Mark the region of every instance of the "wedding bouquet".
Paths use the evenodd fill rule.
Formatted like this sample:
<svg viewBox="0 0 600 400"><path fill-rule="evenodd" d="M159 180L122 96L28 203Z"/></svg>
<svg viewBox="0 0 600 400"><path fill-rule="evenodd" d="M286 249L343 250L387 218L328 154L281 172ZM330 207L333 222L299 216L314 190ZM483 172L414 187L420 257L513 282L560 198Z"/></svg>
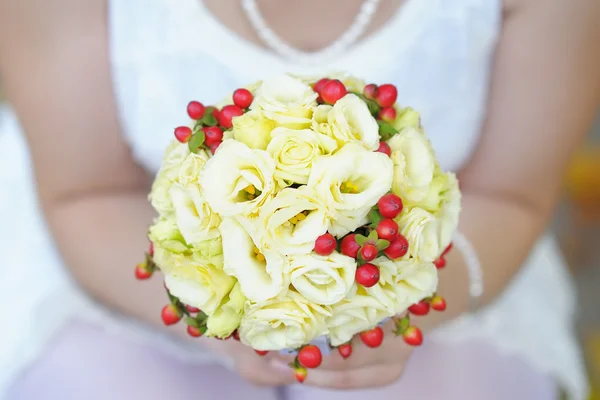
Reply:
<svg viewBox="0 0 600 400"><path fill-rule="evenodd" d="M356 78L342 74L320 79L288 75L278 76L237 90L221 105L206 107L198 101L191 101L186 110L193 122L175 129L175 139L167 151L149 197L159 215L149 230L150 247L145 261L136 267L136 277L147 279L157 267L163 274L170 303L161 311L164 324L173 324L184 318L189 335L239 339L262 355L269 351L294 351L297 379L303 381L307 368L318 367L323 353L335 347L345 359L352 353L351 340L357 333L367 346L378 347L383 341L382 323L394 319L396 333L412 346L422 344L422 332L410 323L409 312L424 316L431 308L442 311L446 306L444 299L436 294L438 280L437 269L443 267L458 221L461 198L456 176L441 169L415 110L396 104L397 90L392 84L368 85Z"/></svg>

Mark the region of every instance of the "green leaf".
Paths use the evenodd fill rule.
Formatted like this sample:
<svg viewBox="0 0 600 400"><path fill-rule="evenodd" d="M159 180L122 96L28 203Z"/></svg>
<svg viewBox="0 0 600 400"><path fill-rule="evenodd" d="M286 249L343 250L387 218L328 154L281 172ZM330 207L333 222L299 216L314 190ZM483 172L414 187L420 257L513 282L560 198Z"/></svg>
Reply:
<svg viewBox="0 0 600 400"><path fill-rule="evenodd" d="M376 230L372 230L369 235L367 239L370 241L376 241L378 240L378 236Z"/></svg>
<svg viewBox="0 0 600 400"><path fill-rule="evenodd" d="M356 233L355 238L356 243L362 246L367 242L367 237L364 236Z"/></svg>
<svg viewBox="0 0 600 400"><path fill-rule="evenodd" d="M204 143L205 138L205 134L201 129L193 134L189 142L188 143L189 150L194 153L197 153L202 147Z"/></svg>
<svg viewBox="0 0 600 400"><path fill-rule="evenodd" d="M379 251L386 249L390 244L390 242L386 240L380 239L379 238L376 242L376 246Z"/></svg>
<svg viewBox="0 0 600 400"><path fill-rule="evenodd" d="M217 125L217 120L214 116L213 113L214 107L207 107L205 111L205 113L201 121L203 125L209 126L213 126Z"/></svg>
<svg viewBox="0 0 600 400"><path fill-rule="evenodd" d="M197 320L195 318L191 317L186 317L184 320L185 324L189 326L196 327L194 328L198 328L200 327Z"/></svg>
<svg viewBox="0 0 600 400"><path fill-rule="evenodd" d="M380 110L381 110L380 106L373 100L366 98L363 93L354 92L350 92L360 98L367 106L371 115L376 116L378 115Z"/></svg>
<svg viewBox="0 0 600 400"><path fill-rule="evenodd" d="M396 326L397 332L401 335L403 334L410 325L410 318L407 316L399 320L396 320Z"/></svg>
<svg viewBox="0 0 600 400"><path fill-rule="evenodd" d="M374 227L376 227L383 218L382 217L377 208L374 208L369 212L368 217L369 221L371 222Z"/></svg>
<svg viewBox="0 0 600 400"><path fill-rule="evenodd" d="M379 133L381 140L385 141L390 139L393 135L397 134L398 132L392 125L384 121L379 120L377 122L379 126Z"/></svg>

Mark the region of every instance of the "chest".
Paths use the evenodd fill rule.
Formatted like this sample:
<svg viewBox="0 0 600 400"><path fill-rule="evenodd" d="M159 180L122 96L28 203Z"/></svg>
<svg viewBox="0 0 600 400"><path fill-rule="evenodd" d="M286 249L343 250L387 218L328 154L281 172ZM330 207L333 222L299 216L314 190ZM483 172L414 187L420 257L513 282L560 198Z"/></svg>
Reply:
<svg viewBox="0 0 600 400"><path fill-rule="evenodd" d="M330 71L346 71L367 81L395 83L399 90L399 102L421 111L423 123L444 168L457 170L466 162L476 146L485 115L492 62L500 21L500 6L491 0L455 0L451 5L445 0L408 0L384 26L329 64L306 67L289 64L230 30L194 0L179 0L177 8L169 1L155 0L138 7L131 2L115 2L111 6L111 43L115 91L120 108L125 134L136 157L148 170L157 171L163 151L171 138L173 127L186 121L185 104L194 98L209 104L217 102L237 87L271 75L285 72L320 74Z"/></svg>

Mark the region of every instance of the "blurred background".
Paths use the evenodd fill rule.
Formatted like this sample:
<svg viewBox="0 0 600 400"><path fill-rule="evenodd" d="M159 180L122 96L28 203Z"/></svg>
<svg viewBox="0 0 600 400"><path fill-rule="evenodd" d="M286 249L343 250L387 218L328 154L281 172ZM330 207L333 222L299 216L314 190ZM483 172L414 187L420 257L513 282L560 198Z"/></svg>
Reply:
<svg viewBox="0 0 600 400"><path fill-rule="evenodd" d="M587 139L573 159L570 167L564 178L563 194L551 227L558 238L564 255L578 284L580 299L580 312L578 329L588 365L590 383L593 389L591 400L600 400L600 297L598 293L600 289L600 115L594 127ZM5 100L2 93L2 85L0 81L0 110ZM7 188L0 187L1 196L6 196Z"/></svg>

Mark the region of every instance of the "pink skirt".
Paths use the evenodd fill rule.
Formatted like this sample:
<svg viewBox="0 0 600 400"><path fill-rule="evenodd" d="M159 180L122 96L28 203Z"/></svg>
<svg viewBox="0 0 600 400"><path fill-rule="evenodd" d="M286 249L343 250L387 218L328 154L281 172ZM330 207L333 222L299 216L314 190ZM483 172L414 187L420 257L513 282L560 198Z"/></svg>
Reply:
<svg viewBox="0 0 600 400"><path fill-rule="evenodd" d="M552 378L532 369L528 364L518 358L501 355L491 346L481 343L471 343L467 345L442 345L428 341L415 351L402 378L393 385L378 389L350 391L332 391L297 385L275 389L254 387L224 367L217 365L192 366L171 358L158 350L134 344L103 332L100 328L74 321L57 337L45 354L14 383L6 400L110 400L129 399L162 400L170 399L185 400L224 399L265 400L376 400L399 399L422 400L558 400L558 390Z"/></svg>

